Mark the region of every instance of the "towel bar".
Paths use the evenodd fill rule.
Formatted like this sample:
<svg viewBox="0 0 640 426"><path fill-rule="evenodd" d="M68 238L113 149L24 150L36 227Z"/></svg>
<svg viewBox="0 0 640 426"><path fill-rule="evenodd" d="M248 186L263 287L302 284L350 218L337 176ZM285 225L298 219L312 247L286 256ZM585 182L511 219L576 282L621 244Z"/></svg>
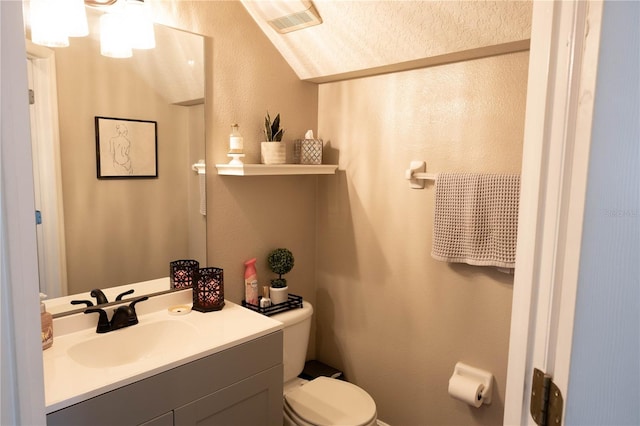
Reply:
<svg viewBox="0 0 640 426"><path fill-rule="evenodd" d="M197 173L201 175L206 174L206 166L204 160L199 160L199 162L192 165L192 170L196 171Z"/></svg>
<svg viewBox="0 0 640 426"><path fill-rule="evenodd" d="M437 178L437 174L431 173L426 173L426 162L422 161L411 161L409 168L405 173L405 178L410 181L410 187L413 189L424 189L425 184L424 180L434 180Z"/></svg>

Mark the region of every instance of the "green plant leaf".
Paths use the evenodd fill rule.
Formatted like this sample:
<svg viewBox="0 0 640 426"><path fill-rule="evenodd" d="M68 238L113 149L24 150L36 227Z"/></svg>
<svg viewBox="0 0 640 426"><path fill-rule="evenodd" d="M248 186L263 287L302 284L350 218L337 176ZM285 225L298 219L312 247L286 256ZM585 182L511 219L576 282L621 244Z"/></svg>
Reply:
<svg viewBox="0 0 640 426"><path fill-rule="evenodd" d="M273 140L276 140L275 136L277 135L280 129L280 114L278 113L273 122L271 126L271 134L273 138Z"/></svg>
<svg viewBox="0 0 640 426"><path fill-rule="evenodd" d="M264 127L263 131L265 136L265 141L281 141L283 137L285 130L280 128L280 114L278 113L272 123L271 118L267 110L264 122Z"/></svg>
<svg viewBox="0 0 640 426"><path fill-rule="evenodd" d="M272 135L270 117L268 112L267 111L265 118L264 129L264 133L266 141L272 141Z"/></svg>

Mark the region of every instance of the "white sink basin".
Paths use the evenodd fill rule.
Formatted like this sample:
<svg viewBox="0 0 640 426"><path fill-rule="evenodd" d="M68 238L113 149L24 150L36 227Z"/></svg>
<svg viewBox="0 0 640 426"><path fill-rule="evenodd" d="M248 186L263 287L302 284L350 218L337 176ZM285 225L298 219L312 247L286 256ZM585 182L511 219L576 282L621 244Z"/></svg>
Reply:
<svg viewBox="0 0 640 426"><path fill-rule="evenodd" d="M107 333L98 335L90 340L86 340L69 347L67 353L74 361L86 367L97 368L114 367L137 362L144 359L161 356L169 352L173 353L185 350L196 341L198 333L196 327L188 323L176 319L174 320L161 320L147 323L143 323Z"/></svg>
<svg viewBox="0 0 640 426"><path fill-rule="evenodd" d="M183 315L172 315L167 308L176 305L189 305L192 301L191 290L172 292L156 296L137 306L139 324L104 334L96 334L97 318L92 315L76 314L53 319L56 333L53 346L43 352L46 413L50 413L180 366L226 350L282 329L282 323L227 301L221 311L204 313L196 311Z"/></svg>

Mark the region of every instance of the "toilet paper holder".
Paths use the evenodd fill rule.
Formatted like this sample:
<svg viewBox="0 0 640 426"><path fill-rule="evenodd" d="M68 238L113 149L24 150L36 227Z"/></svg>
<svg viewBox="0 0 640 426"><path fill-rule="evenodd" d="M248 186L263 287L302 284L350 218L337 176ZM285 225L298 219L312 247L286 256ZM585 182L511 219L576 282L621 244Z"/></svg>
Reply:
<svg viewBox="0 0 640 426"><path fill-rule="evenodd" d="M491 404L493 385L493 376L491 372L467 365L459 361L455 366L452 378L458 375L482 384L482 388L479 392L478 399L482 401L482 404Z"/></svg>

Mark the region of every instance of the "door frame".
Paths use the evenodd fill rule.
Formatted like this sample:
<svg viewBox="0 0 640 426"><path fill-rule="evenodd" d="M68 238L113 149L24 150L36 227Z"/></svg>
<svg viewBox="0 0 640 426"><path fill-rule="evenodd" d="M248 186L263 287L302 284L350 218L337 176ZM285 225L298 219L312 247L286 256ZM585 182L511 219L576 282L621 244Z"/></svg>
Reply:
<svg viewBox="0 0 640 426"><path fill-rule="evenodd" d="M574 0L557 2L534 1L523 158L517 257L512 310L504 421L505 425L535 425L529 413L533 367L553 376L566 401L567 396L586 189L603 2Z"/></svg>
<svg viewBox="0 0 640 426"><path fill-rule="evenodd" d="M67 294L66 252L61 165L55 57L54 51L25 39L28 59L32 65L33 73L33 86L36 102L32 107L31 124L35 176L36 192L36 206L43 212L43 221L39 228L38 239L40 290L50 298L63 296Z"/></svg>

